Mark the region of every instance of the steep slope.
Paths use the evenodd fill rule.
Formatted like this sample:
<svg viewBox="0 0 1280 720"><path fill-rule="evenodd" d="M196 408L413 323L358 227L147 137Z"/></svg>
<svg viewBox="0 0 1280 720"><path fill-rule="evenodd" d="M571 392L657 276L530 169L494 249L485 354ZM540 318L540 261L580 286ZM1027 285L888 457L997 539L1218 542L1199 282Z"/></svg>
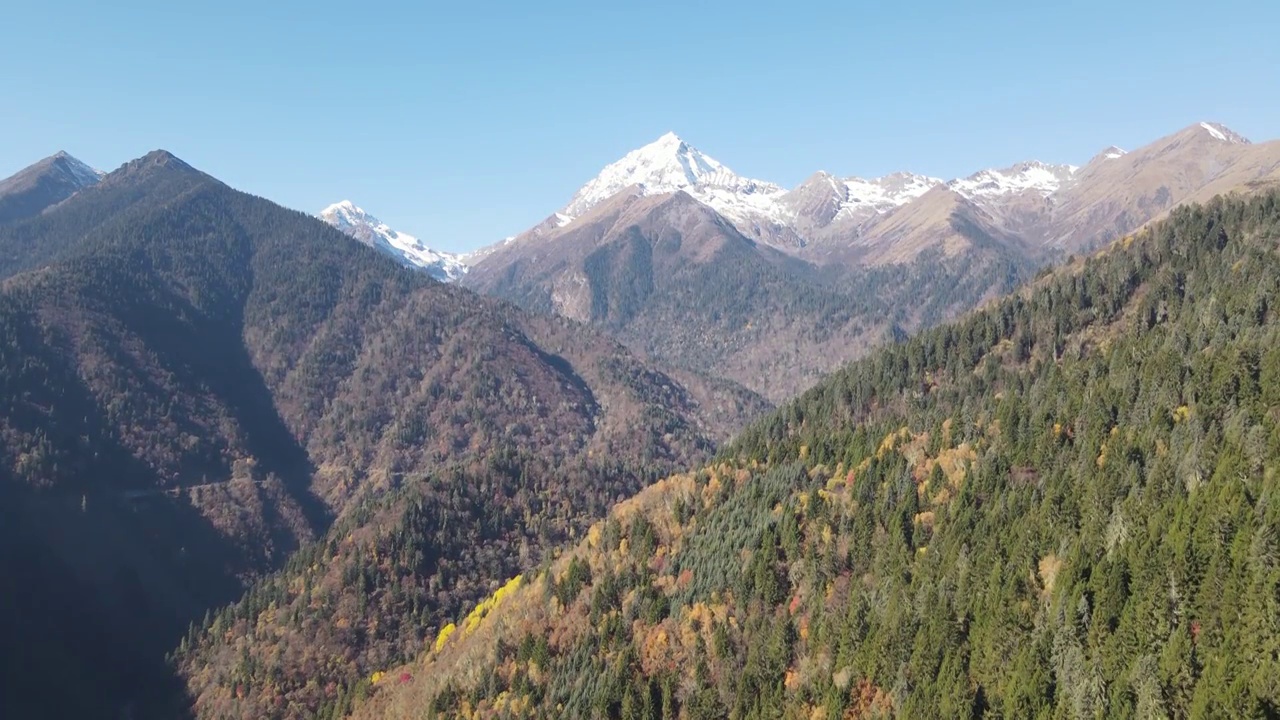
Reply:
<svg viewBox="0 0 1280 720"><path fill-rule="evenodd" d="M1181 202L1203 202L1218 194L1276 181L1279 174L1275 144L1255 145L1221 124L1201 122L1131 153L1110 146L1084 166L1027 161L1005 168L984 170L949 182L903 171L875 179L841 178L820 171L789 191L764 181L744 179L671 133L611 164L579 190L566 207L511 243L547 237L629 187L647 196L684 191L725 217L745 236L817 263L857 261L855 266L891 264L913 259L926 250L944 250L962 242L950 229L944 212L931 224L918 224L922 209L913 207L941 184L981 209L996 224L995 238L1017 237L1032 263L1040 263L1060 252L1086 251L1137 228ZM857 246L887 247L896 239L902 247L868 255L850 251ZM474 254L474 263L506 247L500 244ZM914 221L885 222L885 215L909 213ZM917 232L902 234L904 224L912 224Z"/></svg>
<svg viewBox="0 0 1280 720"><path fill-rule="evenodd" d="M319 213L320 219L349 236L388 255L404 266L424 271L441 282L456 282L467 272L468 267L457 255L431 249L415 237L395 230L347 199L329 206Z"/></svg>
<svg viewBox="0 0 1280 720"><path fill-rule="evenodd" d="M808 244L855 234L865 222L914 200L943 181L925 176L902 172L871 179L852 177L842 179L820 171L789 192L772 183L744 178L670 132L654 142L629 153L581 187L566 206L516 240L549 236L626 190L646 197L684 191L730 221L741 235L794 254L803 254ZM476 253L476 262L501 246L497 246Z"/></svg>
<svg viewBox="0 0 1280 720"><path fill-rule="evenodd" d="M946 187L979 212L962 212L994 242L1013 246L1024 259L1036 264L1048 262L1061 253L1088 252L1157 218L1181 203L1207 201L1216 195L1237 190L1252 192L1280 180L1280 142L1255 145L1223 126L1213 123L1198 123L1128 154L1114 145L1099 153L1083 167L1028 161L1004 169L989 169L946 183ZM918 185L932 189L857 223L834 222L824 228L811 230L800 256L820 262L842 261L873 265L902 262L927 249L938 248L951 255L974 238L954 229L956 213L938 211L940 199L933 185ZM877 253L858 253L861 247L883 248Z"/></svg>
<svg viewBox="0 0 1280 720"><path fill-rule="evenodd" d="M723 417L702 421L701 412L733 410L733 390L705 383L691 389L638 360L619 345L568 321L536 317L402 269L315 219L231 189L161 150L126 165L43 215L0 229L0 253L11 259L6 269L40 268L11 276L0 287L0 459L4 542L29 552L3 555L6 577L34 577L0 590L0 607L59 608L61 615L33 622L20 614L4 614L4 637L38 639L25 622L48 631L51 646L6 645L0 695L17 716L174 716L160 660L199 615L238 596L245 585L282 565L298 548L324 535L331 522L394 488L426 483L450 498L448 468L500 463L502 475L537 491L476 506L429 502L433 519L471 517L484 528L498 528L499 512L531 511L550 498L581 511L574 523L602 510L607 499L635 491L657 471L705 455L713 445L712 430L735 424ZM527 543L495 553L503 571L537 560L542 545L568 533L570 516L564 512ZM72 680L98 701L88 710L54 689ZM461 587L451 603L470 597Z"/></svg>
<svg viewBox="0 0 1280 720"><path fill-rule="evenodd" d="M37 215L46 209L64 200L83 188L96 184L102 174L68 154L61 151L22 170L10 177L0 181L0 224L13 222Z"/></svg>
<svg viewBox="0 0 1280 720"><path fill-rule="evenodd" d="M1164 222L1048 277L955 325L943 326L853 364L746 433L711 466L662 481L614 509L586 538L535 574L520 575L441 635L418 662L381 673L356 718L613 716L618 717L1268 717L1280 712L1277 527L1280 514L1280 193L1177 210Z"/></svg>

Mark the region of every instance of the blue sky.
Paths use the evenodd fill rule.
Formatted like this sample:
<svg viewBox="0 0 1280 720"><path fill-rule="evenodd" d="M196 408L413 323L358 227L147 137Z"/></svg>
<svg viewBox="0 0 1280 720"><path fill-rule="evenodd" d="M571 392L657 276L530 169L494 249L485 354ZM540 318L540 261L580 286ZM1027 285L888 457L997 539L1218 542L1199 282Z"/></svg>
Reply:
<svg viewBox="0 0 1280 720"><path fill-rule="evenodd" d="M391 224L444 249L468 250L525 229L565 203L601 166L671 130L741 174L791 186L817 170L872 176L903 169L949 177L1025 159L1081 163L1112 142L1128 149L1202 119L1219 121L1256 141L1280 137L1280 42L1280 4L1271 0L1056 2L935 1L759 2L308 2L13 2L0 29L0 66L5 68L0 119L0 177L61 148L105 170L157 147L166 149L234 186L309 212L348 197Z"/></svg>

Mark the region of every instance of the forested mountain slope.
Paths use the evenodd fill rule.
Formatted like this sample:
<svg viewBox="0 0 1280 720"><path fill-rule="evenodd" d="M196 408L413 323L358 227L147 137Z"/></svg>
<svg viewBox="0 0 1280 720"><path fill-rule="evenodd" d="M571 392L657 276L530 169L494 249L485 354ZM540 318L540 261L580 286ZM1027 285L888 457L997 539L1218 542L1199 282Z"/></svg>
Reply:
<svg viewBox="0 0 1280 720"><path fill-rule="evenodd" d="M297 550L323 537L335 518L345 521L389 492L391 513L399 488L421 486L420 506L447 530L439 572L465 560L466 540L491 541L489 560L503 575L538 559L541 550L662 472L706 456L734 423L733 412L759 412L760 400L735 386L699 381L688 388L611 341L565 320L536 317L402 269L315 219L230 188L161 151L127 164L47 212L0 229L0 255L7 278L0 289L0 559L0 571L17 580L0 589L3 637L0 709L5 716L174 716L163 655L177 646L190 621L239 596L246 585L279 567ZM483 573L446 592L420 598L428 614L487 591ZM507 517L541 513L543 503L560 508L521 546ZM422 587L441 582L432 565L419 568ZM506 482L522 493L476 495ZM476 538L460 529L471 521L485 534Z"/></svg>
<svg viewBox="0 0 1280 720"><path fill-rule="evenodd" d="M712 465L659 482L623 504L554 562L520 577L445 629L420 660L375 676L373 695L355 717L837 718L842 717L1275 717L1280 711L1280 249L1280 193L1190 207L961 321L919 335L851 365L749 430Z"/></svg>

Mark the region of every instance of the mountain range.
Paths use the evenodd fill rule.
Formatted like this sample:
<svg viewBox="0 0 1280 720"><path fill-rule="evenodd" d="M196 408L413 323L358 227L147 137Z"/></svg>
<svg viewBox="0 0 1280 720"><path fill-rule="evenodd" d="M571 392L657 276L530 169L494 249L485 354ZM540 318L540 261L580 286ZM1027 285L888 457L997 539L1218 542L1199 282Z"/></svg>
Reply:
<svg viewBox="0 0 1280 720"><path fill-rule="evenodd" d="M1130 153L1113 146L1100 152L1084 166L1027 161L1005 168L983 170L951 181L905 172L872 179L837 177L820 171L790 191L765 181L744 178L671 133L613 163L581 188L566 206L526 233L475 254L479 261L525 241L554 234L629 187L646 196L684 191L726 218L744 236L822 264L834 257L869 265L908 261L925 249L955 241L952 252L965 244L948 225L960 221L993 223L994 231L1020 239L1037 249L1043 243L1072 252L1094 248L1146 222L1178 203L1205 199L1252 182L1274 180L1280 166L1280 150L1275 142L1256 145L1220 124L1200 122ZM1143 195L1116 198L1122 184ZM1112 208L1097 207L1105 196Z"/></svg>
<svg viewBox="0 0 1280 720"><path fill-rule="evenodd" d="M1008 291L1047 264L1070 253L1085 252L1157 218L1177 204L1280 180L1280 143L1253 144L1220 125L1199 123L1130 153L1109 147L1082 167L1028 162L951 181L904 173L868 180L817 174L792 190L739 176L671 133L608 166L561 209L527 232L473 254L463 285L539 312L552 312L604 327L635 349L677 366L734 380L777 402L802 391L826 373L884 341L942 321Z"/></svg>
<svg viewBox="0 0 1280 720"><path fill-rule="evenodd" d="M1088 250L1137 227L1179 203L1205 200L1218 193L1276 177L1279 152L1273 142L1257 145L1219 123L1199 122L1131 153L1111 145L1081 166L1028 160L1009 167L985 169L951 181L904 171L877 178L839 177L820 170L790 190L768 181L744 178L671 132L611 163L578 190L565 206L526 232L463 256L427 250L418 239L392 230L346 201L323 210L320 217L367 243L371 242L402 258L407 265L427 268L442 280L461 280L464 270L531 238L550 237L621 193L633 191L647 197L684 191L725 218L744 236L822 265L835 259L868 265L908 262L926 248L940 246L954 252L970 243L949 226L959 223L992 223L992 232L1017 238L1034 246L1025 251L1034 255L1044 245L1069 252ZM1117 198L1115 191L1122 185L1140 189L1143 195Z"/></svg>
<svg viewBox="0 0 1280 720"><path fill-rule="evenodd" d="M613 164L535 228L464 258L439 253L345 201L312 216L236 190L160 149L104 174L61 152L0 183L0 574L0 709L0 717L268 718L600 716L604 717L1143 716L1274 716L1280 706L1277 666L1276 458L1280 456L1280 354L1277 350L1280 143L1253 144L1219 124L1199 123L1132 152L1108 147L1080 167L1029 162L949 181L904 173L866 181L817 173L793 190L741 177L671 134Z"/></svg>

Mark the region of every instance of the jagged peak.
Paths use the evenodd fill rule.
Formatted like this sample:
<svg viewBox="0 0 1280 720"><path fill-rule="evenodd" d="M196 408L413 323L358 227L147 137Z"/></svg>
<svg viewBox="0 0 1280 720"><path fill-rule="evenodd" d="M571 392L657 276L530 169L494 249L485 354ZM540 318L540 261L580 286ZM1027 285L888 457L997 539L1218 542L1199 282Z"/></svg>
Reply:
<svg viewBox="0 0 1280 720"><path fill-rule="evenodd" d="M845 183L851 186L862 185L869 185L881 187L891 191L912 188L922 188L920 193L935 185L942 184L943 180L939 178L906 171L897 171L883 176L871 178L851 177L843 179Z"/></svg>
<svg viewBox="0 0 1280 720"><path fill-rule="evenodd" d="M46 165L59 168L70 177L73 181L82 186L94 184L103 177L104 173L90 166L64 150L59 150L36 166Z"/></svg>
<svg viewBox="0 0 1280 720"><path fill-rule="evenodd" d="M1098 153L1092 161L1107 160L1118 159L1128 154L1129 152L1115 145L1111 145Z"/></svg>
<svg viewBox="0 0 1280 720"><path fill-rule="evenodd" d="M150 152L145 155L136 162L157 165L172 165L184 168L191 168L191 166L183 161L171 152L163 149L158 149Z"/></svg>
<svg viewBox="0 0 1280 720"><path fill-rule="evenodd" d="M1189 129L1207 132L1209 136L1216 140L1227 142L1234 144L1251 144L1250 140L1219 123L1202 121Z"/></svg>
<svg viewBox="0 0 1280 720"><path fill-rule="evenodd" d="M42 182L51 181L56 184L68 188L73 192L95 185L101 180L103 174L63 151L59 151L24 168L8 178L0 178L0 193L27 190Z"/></svg>
<svg viewBox="0 0 1280 720"><path fill-rule="evenodd" d="M823 170L818 170L812 174L794 188L791 192L795 192L803 189L816 188L830 189L843 195L843 181L833 174Z"/></svg>
<svg viewBox="0 0 1280 720"><path fill-rule="evenodd" d="M126 163L108 176L126 176L159 168L186 173L198 173L200 172L167 150L157 149Z"/></svg>

